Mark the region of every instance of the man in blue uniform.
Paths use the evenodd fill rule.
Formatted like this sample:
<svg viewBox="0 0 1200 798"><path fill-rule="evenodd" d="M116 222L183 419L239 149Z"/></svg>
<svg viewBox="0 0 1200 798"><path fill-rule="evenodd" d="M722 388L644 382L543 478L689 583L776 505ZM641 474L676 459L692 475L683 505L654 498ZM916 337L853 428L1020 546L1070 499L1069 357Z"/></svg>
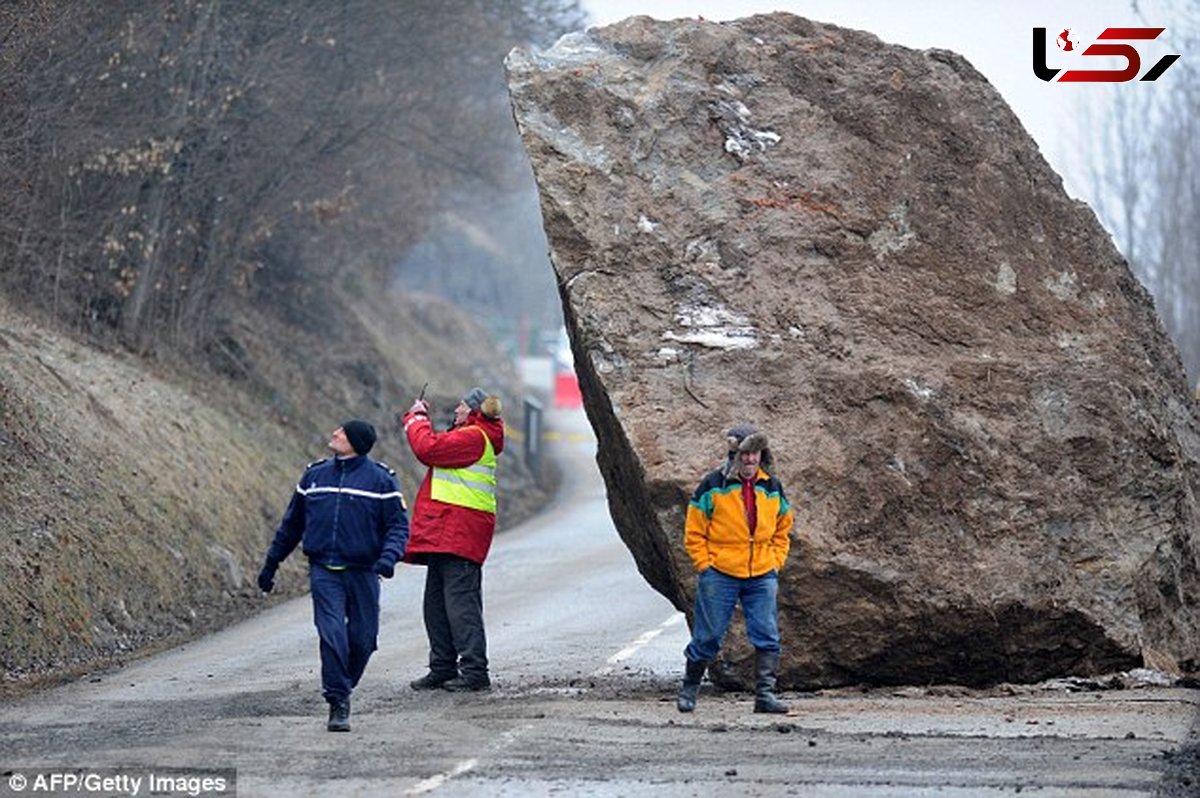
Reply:
<svg viewBox="0 0 1200 798"><path fill-rule="evenodd" d="M366 456L376 441L376 432L369 423L358 419L347 421L332 433L327 446L335 456L309 464L301 478L273 539L257 582L264 593L273 590L276 568L300 544L308 560L314 618L320 642L322 692L329 706L328 731L350 731L350 696L378 643L380 578L391 578L396 562L403 558L408 536L408 522L405 504L393 469Z"/></svg>

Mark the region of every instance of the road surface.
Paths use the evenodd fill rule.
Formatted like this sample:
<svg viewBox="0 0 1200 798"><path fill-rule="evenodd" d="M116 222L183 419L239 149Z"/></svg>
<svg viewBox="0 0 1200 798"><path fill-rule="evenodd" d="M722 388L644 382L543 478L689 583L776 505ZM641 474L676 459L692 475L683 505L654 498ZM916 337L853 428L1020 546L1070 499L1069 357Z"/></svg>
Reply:
<svg viewBox="0 0 1200 798"><path fill-rule="evenodd" d="M982 691L936 688L783 694L795 709L789 717L753 715L750 695L717 693L705 683L696 713L681 716L672 703L688 632L680 614L645 584L611 525L586 423L580 414L554 418L560 436L548 448L564 468L564 492L541 516L499 536L483 574L494 691L484 695L410 691L406 684L425 672L426 646L419 613L423 571L406 566L384 585L380 647L355 695L351 734L328 734L317 669L317 647L307 597L278 605L232 628L133 664L4 704L0 715L0 795L145 795L150 775L174 779L163 794L230 795L255 796L331 795L538 796L686 796L712 794L774 796L994 796L1026 791L1039 796L1150 796L1171 782L1170 796L1189 794L1179 750L1200 712L1200 690L1151 686L1119 690L1082 690L1070 683ZM201 777L228 779L224 792L202 788ZM68 779L86 777L99 791L69 789Z"/></svg>

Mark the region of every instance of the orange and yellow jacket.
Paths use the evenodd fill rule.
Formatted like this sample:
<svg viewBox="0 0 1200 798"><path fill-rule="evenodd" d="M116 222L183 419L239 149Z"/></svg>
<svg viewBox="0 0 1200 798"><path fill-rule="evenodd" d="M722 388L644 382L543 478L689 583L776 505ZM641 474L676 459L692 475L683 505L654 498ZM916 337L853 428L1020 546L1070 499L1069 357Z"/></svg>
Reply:
<svg viewBox="0 0 1200 798"><path fill-rule="evenodd" d="M740 578L756 577L782 568L788 555L790 544L789 532L793 524L793 513L779 480L760 468L755 478L756 528L750 531L742 495L742 483L735 479L727 479L722 468L707 475L697 488L688 505L685 528L685 547L698 572L714 566L722 574Z"/></svg>

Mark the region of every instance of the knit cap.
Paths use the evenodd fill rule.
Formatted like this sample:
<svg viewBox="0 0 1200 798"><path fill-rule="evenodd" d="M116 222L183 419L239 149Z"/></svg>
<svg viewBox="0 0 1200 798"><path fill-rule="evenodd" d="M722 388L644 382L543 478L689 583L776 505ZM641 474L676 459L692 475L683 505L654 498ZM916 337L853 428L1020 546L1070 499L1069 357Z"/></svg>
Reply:
<svg viewBox="0 0 1200 798"><path fill-rule="evenodd" d="M346 420L342 425L342 429L349 443L358 455L365 455L369 453L377 438L376 431L370 423L359 419Z"/></svg>

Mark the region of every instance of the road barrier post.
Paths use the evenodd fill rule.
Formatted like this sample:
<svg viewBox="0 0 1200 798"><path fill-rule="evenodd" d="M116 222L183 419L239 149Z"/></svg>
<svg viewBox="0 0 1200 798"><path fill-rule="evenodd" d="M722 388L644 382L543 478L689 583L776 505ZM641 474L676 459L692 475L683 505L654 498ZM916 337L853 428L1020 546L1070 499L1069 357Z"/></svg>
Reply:
<svg viewBox="0 0 1200 798"><path fill-rule="evenodd" d="M540 475L540 467L542 451L543 421L544 414L542 404L530 397L525 397L523 401L524 419L524 457L527 465L533 475Z"/></svg>

